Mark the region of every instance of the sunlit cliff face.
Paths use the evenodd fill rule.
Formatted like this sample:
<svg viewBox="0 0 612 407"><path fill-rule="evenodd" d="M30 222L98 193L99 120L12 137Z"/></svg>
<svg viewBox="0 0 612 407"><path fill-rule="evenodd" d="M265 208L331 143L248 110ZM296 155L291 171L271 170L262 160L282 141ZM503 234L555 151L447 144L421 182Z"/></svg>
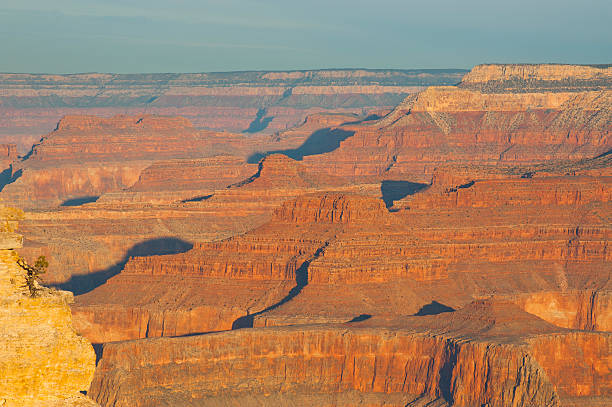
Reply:
<svg viewBox="0 0 612 407"><path fill-rule="evenodd" d="M39 287L34 297L25 286L26 271L17 264L18 254L14 251L22 246L22 237L3 228L0 237L0 292L3 298L0 310L0 374L3 378L0 388L0 403L7 406L34 406L38 405L95 406L94 402L84 397L80 392L87 390L92 379L95 366L95 353L89 341L74 332L69 305L73 300L72 293ZM6 208L2 208L2 216L6 215Z"/></svg>

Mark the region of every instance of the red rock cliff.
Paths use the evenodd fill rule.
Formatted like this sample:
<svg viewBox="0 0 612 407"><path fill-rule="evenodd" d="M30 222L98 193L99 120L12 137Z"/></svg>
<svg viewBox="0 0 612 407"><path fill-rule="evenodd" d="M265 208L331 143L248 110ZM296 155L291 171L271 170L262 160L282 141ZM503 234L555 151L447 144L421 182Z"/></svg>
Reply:
<svg viewBox="0 0 612 407"><path fill-rule="evenodd" d="M610 368L606 360L611 337L600 334L560 330L507 304L481 301L455 313L428 317L413 317L400 320L339 326L315 326L264 328L181 338L166 338L118 343L105 345L103 355L90 391L101 405L130 405L145 406L168 402L181 403L186 394L201 403L228 403L249 396L259 400L269 393L282 393L287 401L300 399L301 395L339 400L352 392L378 395L369 406L394 405L389 397L398 393L404 394L409 402L428 398L458 406L488 405L493 406L558 406L570 399L589 397L605 402L609 393ZM563 352L566 363L561 366L556 363L559 351ZM160 392L159 387L171 387L177 389L174 393ZM572 377L578 377L579 386L569 386ZM527 328L522 334L513 333L520 327ZM268 399L274 405L275 399Z"/></svg>

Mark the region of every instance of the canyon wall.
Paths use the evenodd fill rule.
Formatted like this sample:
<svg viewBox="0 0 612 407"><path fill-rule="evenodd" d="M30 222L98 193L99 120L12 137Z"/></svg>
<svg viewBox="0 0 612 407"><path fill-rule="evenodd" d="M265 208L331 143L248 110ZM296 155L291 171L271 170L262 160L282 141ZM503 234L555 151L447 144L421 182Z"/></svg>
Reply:
<svg viewBox="0 0 612 407"><path fill-rule="evenodd" d="M16 144L0 144L0 168L2 168L2 175L0 178L0 183L5 183L7 179L10 179L11 175L11 165L16 161L18 157L17 148Z"/></svg>
<svg viewBox="0 0 612 407"><path fill-rule="evenodd" d="M345 125L338 128L354 134L340 142L337 149L322 155L305 157L304 162L317 169L348 177L376 176L389 179L400 179L408 177L416 181L430 182L433 170L438 166L446 163L485 165L518 165L523 166L555 160L576 160L590 158L607 153L612 147L609 130L612 114L609 90L553 93L543 91L523 94L509 93L486 93L454 87L433 87L407 99L381 120L355 125Z"/></svg>
<svg viewBox="0 0 612 407"><path fill-rule="evenodd" d="M514 297L512 300L524 310L558 326L575 329L612 332L612 291L597 291L573 291L569 290L562 292L542 292Z"/></svg>
<svg viewBox="0 0 612 407"><path fill-rule="evenodd" d="M133 187L117 192L107 193L98 198L53 210L29 211L22 226L27 235L25 253L32 258L44 253L50 260L49 282L80 293L86 292L120 271L129 257L167 253L190 247L192 243L222 239L245 232L266 222L283 202L305 193L311 193L332 188L346 193L365 192L378 193L380 184L354 186L337 177L317 177L302 168L299 163L285 156L272 155L265 158L260 165L248 164L236 157L218 156L204 159L162 161L147 168ZM165 178L165 174L177 176L170 179ZM248 178L242 178L241 174L248 174Z"/></svg>
<svg viewBox="0 0 612 407"><path fill-rule="evenodd" d="M421 196L404 198L398 205L402 204L415 209L424 209L434 207L497 207L506 205L519 206L578 206L596 202L610 202L612 198L612 177L578 177L567 176L565 177L517 178L470 180L463 184L456 184L443 188L431 188Z"/></svg>
<svg viewBox="0 0 612 407"><path fill-rule="evenodd" d="M580 397L605 403L609 398L610 361L609 356L610 336L577 331L566 332L504 303L475 302L458 313L339 325L262 328L179 338L165 338L113 343L104 345L102 358L90 391L101 405L132 405L145 406L169 403L179 406L205 403L213 405L239 401L286 405L301 399L304 404L331 405L362 405L365 393L372 395L367 406L402 405L437 400L437 405L473 406L478 405L503 406L529 405L548 406L566 405L565 400ZM558 349L563 351L567 362L563 369L555 363ZM529 326L528 332L509 334L508 326ZM580 386L567 386L574 376L579 378ZM164 392L167 387L175 388L174 392Z"/></svg>
<svg viewBox="0 0 612 407"><path fill-rule="evenodd" d="M351 390L363 393L407 393L415 399L424 394L440 397L446 392L458 406L480 405L489 402L493 406L506 406L523 398L543 406L559 405L553 388L532 361L512 351L512 347L487 349L486 344L459 345L449 340L410 333L324 328L275 329L272 335L264 330L244 331L187 338L180 340L150 340L138 343L128 342L106 345L102 361L91 389L100 405L131 406L148 406L163 402L187 406L187 393L196 389L198 401L205 402L245 395L254 396L281 391L289 400L299 394L327 394L329 399ZM445 389L447 377L455 369L462 370L461 378L467 381ZM181 376L183 392L168 395L154 389L174 385ZM512 394L512 389L502 385L505 380L522 383L524 387ZM125 355L146 355L146 362L133 361ZM511 361L508 366L495 365L495 357ZM481 374L486 363L490 367L489 379ZM187 359L185 349L191 349L192 356ZM521 378L521 370L531 371ZM373 405L387 405L381 396L381 402ZM121 378L121 371L129 373ZM459 358L451 365L453 358Z"/></svg>
<svg viewBox="0 0 612 407"><path fill-rule="evenodd" d="M611 148L609 139L610 99L609 90L586 91L575 88L554 93L538 87L527 93L484 93L477 90L447 87L434 87L408 98L385 117L375 116L356 124L364 116L349 114L317 114L306 119L297 128L270 136L201 131L183 118L162 118L154 116L118 116L113 118L67 117L35 147L28 158L13 165L9 175L9 183L0 194L8 202L32 208L97 204L105 214L128 206L139 213L156 210L162 213L173 213L170 219L136 229L158 230L151 234L138 234L94 255L89 242L73 241L73 247L86 246L61 268L67 271L81 266L81 272L103 270L113 266L141 236L142 240L181 235L189 241L229 236L261 224L286 200L301 194L340 188L376 195L382 189L374 185L382 180L407 180L428 184L442 165L467 165L494 168L485 178L492 176L499 166L514 167L513 179L519 167L525 169L520 175L531 174L532 168L548 162L586 160L605 153ZM549 192L526 197L529 191L520 192L526 199L542 199L541 205L556 199L572 200L577 189L542 180ZM280 153L302 162L298 172L293 160L269 162L267 167L279 173L271 177L257 175L256 163L268 153ZM198 231L192 225L180 224L185 217L177 214L186 209L217 219L214 223L196 222L199 226L208 225ZM34 241L65 259L62 249L28 224L24 225ZM431 200L476 199L470 196L484 186L479 182L473 189L461 189ZM56 214L44 211L34 217L50 219L44 223L64 235ZM609 165L601 160L599 167L581 173L587 176L605 175ZM214 92L206 87L194 89L186 84L182 92ZM447 185L451 189L478 179L466 174L465 182ZM251 92L272 92L272 88L262 87ZM36 252L35 244L25 243L29 251ZM396 200L383 196L387 205ZM432 203L422 196L421 205ZM327 78L331 90L335 79ZM97 238L90 243L98 246L101 240ZM520 191L519 184L507 190ZM590 182L579 181L583 189ZM516 197L512 202L519 205L522 201ZM557 189L565 198L555 196ZM595 189L601 181L592 181ZM403 201L394 210L408 203ZM399 86L390 82L386 86Z"/></svg>

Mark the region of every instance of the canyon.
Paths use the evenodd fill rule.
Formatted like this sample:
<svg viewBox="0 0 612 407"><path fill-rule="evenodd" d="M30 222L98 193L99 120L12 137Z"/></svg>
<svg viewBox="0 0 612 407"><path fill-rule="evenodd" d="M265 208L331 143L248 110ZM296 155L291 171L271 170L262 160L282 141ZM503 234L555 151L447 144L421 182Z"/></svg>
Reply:
<svg viewBox="0 0 612 407"><path fill-rule="evenodd" d="M67 115L24 156L18 157L18 147L6 145L5 181L0 196L6 204L26 209L20 228L25 237L21 253L29 260L43 253L51 263L44 283L73 292L72 325L95 347L97 363L87 395L102 406L290 405L367 406L604 406L612 404L612 227L612 69L608 66L536 65L480 65L462 77L451 71L413 74L402 71L319 71L169 76L154 104L168 103L173 94L218 106L221 99L205 99L220 87L233 97L267 98L278 107L288 102L307 105L322 94L338 102L316 111L304 106L285 129L273 120L256 132L273 107L257 115L256 122L233 127L213 120L208 124L187 104L175 109L180 116L162 116L151 105L146 114ZM82 102L102 79L96 76L57 77L46 93L28 94L28 77L10 89L24 93L11 103L51 103L61 81L75 80L78 85L62 85ZM155 86L130 87L119 78L108 90L109 104L143 102ZM380 95L375 103L342 107L338 91ZM423 86L416 81L433 81L428 88L408 90L400 86ZM251 85L229 86L237 77ZM17 76L0 83L16 83Z"/></svg>

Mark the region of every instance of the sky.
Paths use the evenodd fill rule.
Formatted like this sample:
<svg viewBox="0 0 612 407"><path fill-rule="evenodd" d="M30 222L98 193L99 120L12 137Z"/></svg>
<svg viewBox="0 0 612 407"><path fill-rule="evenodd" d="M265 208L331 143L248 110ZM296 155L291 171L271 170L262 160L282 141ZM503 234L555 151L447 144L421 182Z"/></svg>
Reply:
<svg viewBox="0 0 612 407"><path fill-rule="evenodd" d="M61 73L94 72L132 73L153 72L199 72L261 70L289 70L335 68L383 68L406 69L439 68L468 68L480 63L612 63L612 0L418 0L99 0L0 0L0 72Z"/></svg>

